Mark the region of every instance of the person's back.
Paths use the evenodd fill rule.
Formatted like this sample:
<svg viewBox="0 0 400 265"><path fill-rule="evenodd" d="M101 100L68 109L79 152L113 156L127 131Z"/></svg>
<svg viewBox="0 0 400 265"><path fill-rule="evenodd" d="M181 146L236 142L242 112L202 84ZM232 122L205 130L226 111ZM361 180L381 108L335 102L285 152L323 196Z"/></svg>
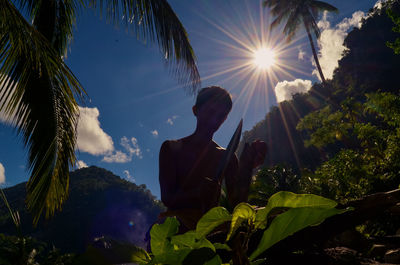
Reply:
<svg viewBox="0 0 400 265"><path fill-rule="evenodd" d="M181 227L181 232L190 229L194 229L199 218L210 209L218 205L221 189L221 183L214 180L220 162L225 150L213 141L212 137L215 132L225 120L232 107L232 103L229 93L220 87L206 87L199 92L193 112L197 119L197 126L195 132L191 135L182 139L165 141L160 149L160 172L159 176L161 191L161 199L168 208L167 212L160 215L163 217L176 215L185 227ZM255 145L265 147L265 143L258 142L251 148L247 148L245 163L240 166L235 155L231 160L225 174L229 200L233 204L246 199L255 158L262 161L255 164L260 164L263 160L266 148L257 148L262 151L257 157ZM246 175L240 179L238 175Z"/></svg>

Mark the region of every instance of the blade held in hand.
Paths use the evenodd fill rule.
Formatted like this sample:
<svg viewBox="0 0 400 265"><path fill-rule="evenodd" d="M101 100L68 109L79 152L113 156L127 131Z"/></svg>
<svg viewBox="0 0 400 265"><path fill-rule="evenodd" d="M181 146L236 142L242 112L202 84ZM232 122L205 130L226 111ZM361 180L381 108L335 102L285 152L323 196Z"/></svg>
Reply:
<svg viewBox="0 0 400 265"><path fill-rule="evenodd" d="M219 164L217 172L215 176L214 175L214 180L219 182L222 180L223 174L234 154L238 146L241 136L243 121L243 119L241 119L235 131L221 160Z"/></svg>

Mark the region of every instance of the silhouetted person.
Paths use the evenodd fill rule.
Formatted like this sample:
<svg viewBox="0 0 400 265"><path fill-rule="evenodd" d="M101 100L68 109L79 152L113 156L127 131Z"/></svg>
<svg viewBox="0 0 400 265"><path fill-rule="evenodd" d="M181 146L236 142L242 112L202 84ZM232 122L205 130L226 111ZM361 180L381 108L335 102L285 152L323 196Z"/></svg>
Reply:
<svg viewBox="0 0 400 265"><path fill-rule="evenodd" d="M214 180L220 162L225 150L212 140L213 135L226 119L232 107L231 95L223 88L214 86L201 89L192 110L197 119L197 125L194 133L184 138L177 140L167 140L162 144L159 159L159 177L162 203L169 208L159 217L176 216L181 223L180 232L195 228L196 223L203 214L213 207L218 206L221 189L221 184ZM253 169L263 163L266 152L266 143L259 141L255 141L250 145L246 145L239 162L235 154L231 160L224 174L229 202L233 207L240 202L246 202Z"/></svg>

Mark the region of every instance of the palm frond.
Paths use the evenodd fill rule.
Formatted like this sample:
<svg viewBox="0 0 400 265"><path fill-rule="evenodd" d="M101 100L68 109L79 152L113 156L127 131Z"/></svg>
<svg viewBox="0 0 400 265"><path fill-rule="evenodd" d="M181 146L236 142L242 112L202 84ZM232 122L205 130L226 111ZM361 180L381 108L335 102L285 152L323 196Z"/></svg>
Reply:
<svg viewBox="0 0 400 265"><path fill-rule="evenodd" d="M271 29L276 28L284 19L288 19L286 18L291 14L288 12L283 12L278 15L277 16L270 25L270 26Z"/></svg>
<svg viewBox="0 0 400 265"><path fill-rule="evenodd" d="M287 20L286 24L283 30L283 31L287 37L287 41L290 42L293 38L294 37L297 30L302 21L302 15L301 17L302 10L301 8L297 8L294 12L292 12Z"/></svg>
<svg viewBox="0 0 400 265"><path fill-rule="evenodd" d="M286 20L285 25L283 31L287 37L287 40L290 41L294 36L300 25L302 21L307 24L316 36L318 39L320 35L320 31L316 22L317 17L321 11L338 12L337 8L327 3L321 1L307 0L265 0L263 3L265 7L269 7L272 15L276 16L270 26L272 28L274 28L285 20Z"/></svg>
<svg viewBox="0 0 400 265"><path fill-rule="evenodd" d="M83 98L84 91L77 79L61 59L59 54L49 43L46 38L25 20L12 3L6 0L0 0L0 96L0 111L4 111L9 116L17 130L23 137L24 143L29 148L29 168L31 172L31 177L27 185L27 203L34 216L34 223L37 223L43 211L46 210L46 216L53 215L54 211L60 208L68 193L69 169L75 162L74 150L76 141L75 136L78 108L74 97Z"/></svg>
<svg viewBox="0 0 400 265"><path fill-rule="evenodd" d="M200 84L200 78L196 63L196 58L193 50L188 38L187 32L166 0L123 0L119 1L87 0L91 8L99 8L101 14L105 13L107 20L112 22L117 25L124 24L128 29L132 29L136 34L139 39L148 40L158 44L162 53L169 64L173 66L174 74L179 81L187 85L190 84L190 92L195 92Z"/></svg>
<svg viewBox="0 0 400 265"><path fill-rule="evenodd" d="M15 0L16 3L20 10L31 20L34 27L38 24L46 25L46 29L41 29L41 34L45 36L52 44L52 45L61 55L66 56L67 54L67 49L69 44L72 39L73 31L76 21L76 13L83 4L82 0L45 1L23 0Z"/></svg>

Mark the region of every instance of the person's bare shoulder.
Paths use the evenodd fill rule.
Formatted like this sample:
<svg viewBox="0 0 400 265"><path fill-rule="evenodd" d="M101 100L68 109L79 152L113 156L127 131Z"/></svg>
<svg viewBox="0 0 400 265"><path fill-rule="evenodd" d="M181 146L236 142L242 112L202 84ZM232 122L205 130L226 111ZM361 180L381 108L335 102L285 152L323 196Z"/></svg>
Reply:
<svg viewBox="0 0 400 265"><path fill-rule="evenodd" d="M162 151L169 153L176 153L180 151L182 147L182 139L177 139L179 140L168 140L164 141L161 147L161 152L164 152Z"/></svg>

